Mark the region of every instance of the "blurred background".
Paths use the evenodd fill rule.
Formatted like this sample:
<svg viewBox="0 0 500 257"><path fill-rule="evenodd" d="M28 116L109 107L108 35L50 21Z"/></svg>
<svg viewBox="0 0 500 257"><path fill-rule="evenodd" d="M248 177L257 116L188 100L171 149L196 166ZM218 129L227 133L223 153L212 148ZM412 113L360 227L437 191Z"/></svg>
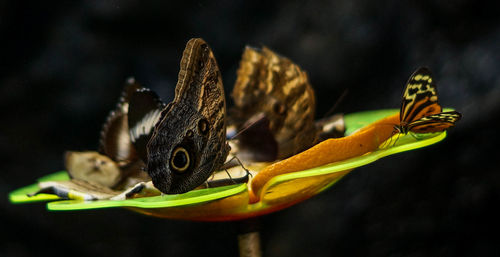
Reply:
<svg viewBox="0 0 500 257"><path fill-rule="evenodd" d="M240 57L245 46L266 46L291 59L307 71L317 97L317 117L321 118L335 103L344 90L350 91L335 111L345 113L384 108L399 108L403 87L410 74L419 66L427 66L435 73L441 105L456 108L464 117L443 142L430 147L385 158L367 166L356 169L333 187L312 199L261 219L262 248L266 256L498 256L500 245L489 234L498 230L500 175L498 160L497 122L500 110L500 20L495 6L472 0L407 2L346 0L336 1L201 1L93 1L0 1L0 107L2 119L0 129L0 223L3 238L0 242L0 256L219 256L236 256L238 225L234 223L201 223L151 218L122 209L70 212L47 212L44 204L11 205L8 201L8 192L34 182L36 178L63 169L64 150L96 150L100 128L109 111L114 108L126 79L131 76L160 94L165 102L173 98L181 54L186 42L193 37L203 37L213 49L222 73L227 97L233 86Z"/></svg>

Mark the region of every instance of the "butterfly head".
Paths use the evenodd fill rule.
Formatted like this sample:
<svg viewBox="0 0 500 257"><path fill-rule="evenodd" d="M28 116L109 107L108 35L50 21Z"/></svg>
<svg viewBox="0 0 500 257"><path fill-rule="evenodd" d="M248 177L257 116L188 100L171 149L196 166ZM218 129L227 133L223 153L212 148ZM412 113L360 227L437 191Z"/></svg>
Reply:
<svg viewBox="0 0 500 257"><path fill-rule="evenodd" d="M394 125L394 129L393 134L399 133L403 134L407 134L409 131L407 127L408 126L404 124L400 124L398 125Z"/></svg>

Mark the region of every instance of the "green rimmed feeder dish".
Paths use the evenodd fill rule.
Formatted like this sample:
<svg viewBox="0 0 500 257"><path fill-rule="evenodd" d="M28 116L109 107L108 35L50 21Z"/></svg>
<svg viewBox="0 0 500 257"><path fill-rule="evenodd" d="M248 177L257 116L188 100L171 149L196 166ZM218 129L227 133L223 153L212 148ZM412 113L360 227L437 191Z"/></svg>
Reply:
<svg viewBox="0 0 500 257"><path fill-rule="evenodd" d="M288 207L313 196L330 187L355 168L363 166L389 155L424 147L437 143L446 137L446 132L428 134L421 134L416 137L408 135L392 139L395 143L389 147L379 149L360 156L310 169L279 175L272 178L263 186L260 195L260 201L251 204L247 184L241 184L222 187L203 189L191 191L184 194L147 197L123 200L110 200L90 201L70 200L58 201L59 197L52 195L37 196L33 199L25 195L28 193L33 193L39 189L36 184L21 188L12 192L9 196L12 203L23 203L37 201L46 201L57 200L48 203L47 208L54 211L67 210L83 210L103 208L122 207L145 214L165 218L208 221L220 221L244 219L261 215ZM399 110L393 109L361 112L345 115L344 120L346 128L346 135L350 135L357 130L385 117L396 114ZM64 180L68 179L67 174L59 172L42 178L45 182L47 178Z"/></svg>

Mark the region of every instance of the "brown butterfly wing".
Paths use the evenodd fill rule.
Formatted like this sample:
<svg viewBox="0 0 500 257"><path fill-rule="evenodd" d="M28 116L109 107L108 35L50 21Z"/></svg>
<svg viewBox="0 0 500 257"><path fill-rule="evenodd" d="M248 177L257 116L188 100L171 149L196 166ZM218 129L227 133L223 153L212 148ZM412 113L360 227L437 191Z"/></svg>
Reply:
<svg viewBox="0 0 500 257"><path fill-rule="evenodd" d="M414 72L410 77L407 83L402 99L402 103L400 111L400 121L403 126L413 121L418 120L423 117L439 113L443 110L438 103L437 89L431 73L429 69L424 67L421 67Z"/></svg>
<svg viewBox="0 0 500 257"><path fill-rule="evenodd" d="M159 120L162 112L165 108L166 105L162 102L157 94L153 91L147 88L140 88L131 94L129 104L128 123L130 138L139 156L143 162L147 162L147 149L146 147L154 131L155 126Z"/></svg>
<svg viewBox="0 0 500 257"><path fill-rule="evenodd" d="M230 149L226 142L225 105L224 93L221 76L214 56L207 44L201 39L190 39L183 54L174 101L168 105L162 113L160 120L156 125L152 136L147 146L148 159L147 170L153 181L155 187L164 193L170 194L183 193L195 188L204 182L213 172L221 167L225 160Z"/></svg>
<svg viewBox="0 0 500 257"><path fill-rule="evenodd" d="M129 136L128 117L129 100L132 93L140 87L142 87L132 78L127 81L121 97L117 106L108 116L106 122L105 122L101 131L99 143L99 152L109 157L116 162L124 162L128 163L137 159L137 155Z"/></svg>
<svg viewBox="0 0 500 257"><path fill-rule="evenodd" d="M263 112L270 123L270 130L274 135L279 147L278 158L285 158L301 151L312 145L317 139L317 132L314 125L315 99L314 92L308 81L307 74L298 66L288 59L278 55L267 48L259 49L246 47L237 74L237 79L232 94L235 106L231 111L235 123L240 125L257 113Z"/></svg>
<svg viewBox="0 0 500 257"><path fill-rule="evenodd" d="M444 112L424 117L416 121L412 122L408 125L408 129L413 132L418 133L427 133L440 132L445 130L455 125L461 118L461 113L454 111L449 112Z"/></svg>
<svg viewBox="0 0 500 257"><path fill-rule="evenodd" d="M245 161L266 162L271 162L277 160L278 149L278 145L273 134L269 128L269 119L262 113L258 113L249 118L245 124L243 124L241 132L237 137L239 139L231 146L235 146L233 150L236 156L240 159ZM256 140L257 137L260 140Z"/></svg>
<svg viewBox="0 0 500 257"><path fill-rule="evenodd" d="M119 101L115 110L111 111L106 120L101 131L99 143L99 153L95 152L67 152L65 156L65 166L71 178L79 179L109 187L115 187L128 173L122 169L129 167L131 163L135 163L138 159L137 154L129 136L128 129L128 115L130 96L133 91L140 87L132 78L127 81Z"/></svg>

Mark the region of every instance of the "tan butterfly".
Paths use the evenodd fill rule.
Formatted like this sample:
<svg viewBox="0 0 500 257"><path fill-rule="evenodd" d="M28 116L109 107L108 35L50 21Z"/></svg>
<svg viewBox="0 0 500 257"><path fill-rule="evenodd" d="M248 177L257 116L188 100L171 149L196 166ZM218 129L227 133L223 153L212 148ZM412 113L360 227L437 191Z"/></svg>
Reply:
<svg viewBox="0 0 500 257"><path fill-rule="evenodd" d="M278 147L277 152L270 159L260 158L259 159L268 161L287 157L306 149L312 145L317 139L317 131L314 124L315 104L314 92L309 83L307 75L300 67L287 58L277 54L265 47L261 49L246 47L237 72L237 79L231 95L235 105L230 111L231 116L230 122L240 129L245 128L245 122L263 114ZM255 141L255 136L250 140L262 145L270 142L261 140ZM243 148L249 144L241 144ZM244 135L239 138L244 141Z"/></svg>
<svg viewBox="0 0 500 257"><path fill-rule="evenodd" d="M341 115L332 116L317 122L314 121L316 100L314 91L309 82L307 73L288 58L279 55L265 47L261 49L246 46L237 73L237 79L231 95L234 101L234 106L230 111L230 117L229 121L237 130L244 131L237 138L239 142L234 149L238 149L237 156L253 161L272 161L285 158L302 151L327 138L343 136L344 129L342 125L343 119Z"/></svg>

